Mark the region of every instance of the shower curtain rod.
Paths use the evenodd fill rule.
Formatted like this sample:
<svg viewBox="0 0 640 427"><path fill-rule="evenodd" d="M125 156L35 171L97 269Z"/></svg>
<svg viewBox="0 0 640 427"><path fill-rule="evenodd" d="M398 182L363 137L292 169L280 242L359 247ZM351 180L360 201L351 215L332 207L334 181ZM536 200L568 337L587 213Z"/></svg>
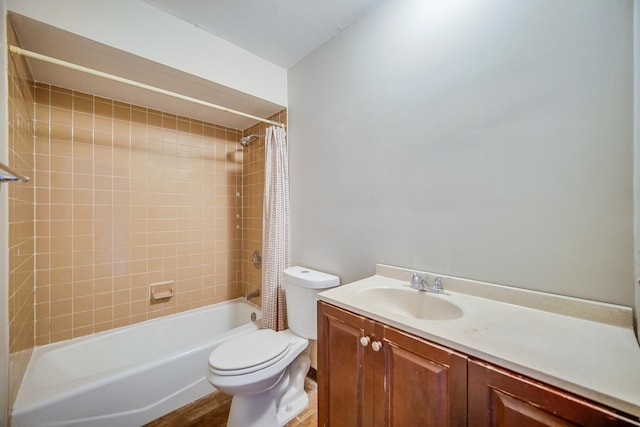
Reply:
<svg viewBox="0 0 640 427"><path fill-rule="evenodd" d="M201 105L222 111L252 119L265 123L285 128L283 123L267 119L222 106L156 87L93 69L41 54L27 50L21 48L13 45L9 45L9 51L14 54L17 54L46 62L83 72L89 74L137 87L185 101Z"/></svg>

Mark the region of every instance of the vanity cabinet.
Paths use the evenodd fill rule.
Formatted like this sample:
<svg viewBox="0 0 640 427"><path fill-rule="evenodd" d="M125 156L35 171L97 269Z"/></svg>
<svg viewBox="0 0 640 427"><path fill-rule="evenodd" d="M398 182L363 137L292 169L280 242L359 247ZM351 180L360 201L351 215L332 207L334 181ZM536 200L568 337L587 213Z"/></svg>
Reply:
<svg viewBox="0 0 640 427"><path fill-rule="evenodd" d="M602 426L640 426L639 418L623 414L572 394L454 351L384 324L320 301L318 305L318 418L320 427L364 427L455 426L483 427Z"/></svg>
<svg viewBox="0 0 640 427"><path fill-rule="evenodd" d="M466 356L365 317L319 302L318 311L318 342L319 426L332 427L380 426L391 427L422 426L467 426L467 367Z"/></svg>
<svg viewBox="0 0 640 427"><path fill-rule="evenodd" d="M486 427L518 426L520 427L537 426L636 426L640 424L601 406L555 388L494 366L485 362L471 359L468 366L469 416L469 426Z"/></svg>

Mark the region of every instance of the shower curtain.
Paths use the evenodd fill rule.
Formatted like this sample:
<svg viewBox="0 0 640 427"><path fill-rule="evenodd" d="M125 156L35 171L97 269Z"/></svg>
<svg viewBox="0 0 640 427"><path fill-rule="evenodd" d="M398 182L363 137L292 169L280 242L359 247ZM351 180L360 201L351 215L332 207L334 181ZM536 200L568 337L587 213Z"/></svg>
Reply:
<svg viewBox="0 0 640 427"><path fill-rule="evenodd" d="M262 321L263 327L273 329L277 331L286 329L287 325L286 316L286 308L283 279L283 270L290 265L290 218L289 195L288 160L285 132L282 127L271 126L266 130L265 145L265 178L263 216L263 239L262 310L263 314Z"/></svg>

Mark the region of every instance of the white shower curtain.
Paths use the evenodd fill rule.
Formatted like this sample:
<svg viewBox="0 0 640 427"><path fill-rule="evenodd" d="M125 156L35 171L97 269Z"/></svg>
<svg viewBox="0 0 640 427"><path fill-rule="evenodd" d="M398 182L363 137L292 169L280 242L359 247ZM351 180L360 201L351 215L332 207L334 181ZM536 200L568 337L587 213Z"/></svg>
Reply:
<svg viewBox="0 0 640 427"><path fill-rule="evenodd" d="M278 330L286 329L287 325L286 314L286 308L283 279L283 270L290 265L290 218L289 195L288 160L285 132L282 127L271 126L266 130L265 145L265 180L263 214L263 240L262 309L263 314L262 321L263 327Z"/></svg>

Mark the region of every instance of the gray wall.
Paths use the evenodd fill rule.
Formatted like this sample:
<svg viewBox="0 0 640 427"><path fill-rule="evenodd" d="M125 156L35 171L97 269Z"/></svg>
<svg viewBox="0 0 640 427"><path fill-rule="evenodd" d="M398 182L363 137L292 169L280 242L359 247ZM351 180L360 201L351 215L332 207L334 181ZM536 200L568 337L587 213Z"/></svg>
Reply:
<svg viewBox="0 0 640 427"><path fill-rule="evenodd" d="M640 0L634 0L634 101L634 200L635 248L635 277L636 281L635 290L635 320L636 334L640 339L640 324L639 320L640 304L640 283L637 278L640 278L640 174L637 172L640 171Z"/></svg>
<svg viewBox="0 0 640 427"><path fill-rule="evenodd" d="M452 1L388 0L289 70L289 127L293 262L340 275L344 283L372 275L375 263L385 263L538 290L633 306L634 296L633 227L633 0L458 0Z"/></svg>

